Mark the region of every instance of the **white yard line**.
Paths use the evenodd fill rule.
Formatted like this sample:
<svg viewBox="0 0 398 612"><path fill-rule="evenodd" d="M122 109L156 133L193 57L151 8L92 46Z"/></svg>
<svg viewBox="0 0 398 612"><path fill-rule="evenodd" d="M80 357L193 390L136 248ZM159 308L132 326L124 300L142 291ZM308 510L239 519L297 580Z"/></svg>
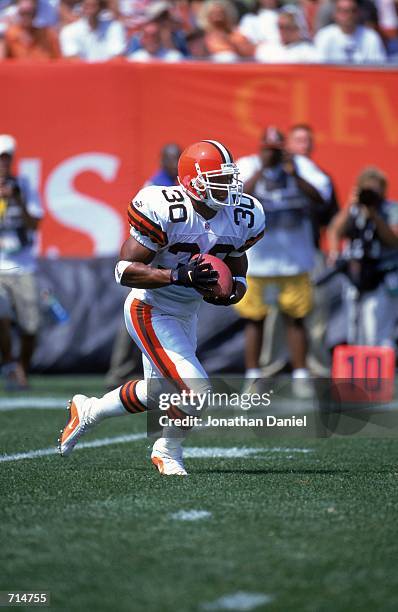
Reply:
<svg viewBox="0 0 398 612"><path fill-rule="evenodd" d="M135 434L132 434L120 436L103 438L80 443L75 447L75 451L90 448L96 448L116 444L132 442L143 439L147 437L145 433L139 433ZM42 449L7 455L0 455L0 462L5 462L16 461L26 459L33 459L39 457L58 454L58 449L54 447Z"/></svg>
<svg viewBox="0 0 398 612"><path fill-rule="evenodd" d="M214 458L242 458L257 455L280 453L311 453L314 449L302 448L291 448L275 447L271 448L251 447L184 447L184 457L193 459ZM132 434L113 437L108 437L80 443L74 449L78 450L102 447L117 444L133 442L147 437L145 433ZM55 447L40 449L4 455L0 455L0 462L8 462L26 459L30 459L57 454L59 450Z"/></svg>
<svg viewBox="0 0 398 612"><path fill-rule="evenodd" d="M199 458L240 458L249 457L258 454L289 453L302 453L304 454L313 452L313 449L303 448L292 448L274 447L270 448L252 447L184 447L184 457L196 459Z"/></svg>
<svg viewBox="0 0 398 612"><path fill-rule="evenodd" d="M50 410L57 409L65 409L69 400L71 399L71 396L67 397L58 397L45 396L41 397L0 397L0 412L7 412L26 409L46 409Z"/></svg>
<svg viewBox="0 0 398 612"><path fill-rule="evenodd" d="M202 510L181 510L171 514L170 518L174 520L185 521L195 521L209 518L213 515L210 512Z"/></svg>
<svg viewBox="0 0 398 612"><path fill-rule="evenodd" d="M205 603L200 606L201 610L207 611L209 612L221 610L240 611L250 611L261 605L265 605L271 603L274 598L270 595L259 593L253 593L240 591L232 594L225 595L214 601Z"/></svg>

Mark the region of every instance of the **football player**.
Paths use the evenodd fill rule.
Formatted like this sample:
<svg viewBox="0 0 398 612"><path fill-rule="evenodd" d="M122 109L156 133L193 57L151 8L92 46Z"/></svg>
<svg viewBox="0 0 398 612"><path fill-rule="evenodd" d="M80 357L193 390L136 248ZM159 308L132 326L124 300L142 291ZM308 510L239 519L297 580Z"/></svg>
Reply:
<svg viewBox="0 0 398 612"><path fill-rule="evenodd" d="M76 394L71 400L69 419L60 439L60 454L68 456L81 436L105 417L140 413L152 408L148 382L152 379L165 378L180 390L207 391L210 387L207 375L196 356L196 324L199 307L205 291L207 301L215 304L228 305L237 303L245 294L247 263L246 250L263 237L265 223L263 208L256 199L243 193L238 169L229 150L218 141L203 140L185 149L178 160L178 186L167 187L155 186L144 187L131 202L128 208L130 235L121 248L121 258L115 269L116 282L132 288L126 300L124 314L128 331L143 353L144 372L145 380L132 380L98 399ZM186 475L182 457L181 440L187 430L177 429L173 421L187 415L173 405L167 412L171 424L163 429L162 436L154 443L151 459L162 475ZM218 273L199 258L193 258L198 254L211 254L223 259L233 275L233 289L229 298L218 298L211 295L211 287L217 283Z"/></svg>

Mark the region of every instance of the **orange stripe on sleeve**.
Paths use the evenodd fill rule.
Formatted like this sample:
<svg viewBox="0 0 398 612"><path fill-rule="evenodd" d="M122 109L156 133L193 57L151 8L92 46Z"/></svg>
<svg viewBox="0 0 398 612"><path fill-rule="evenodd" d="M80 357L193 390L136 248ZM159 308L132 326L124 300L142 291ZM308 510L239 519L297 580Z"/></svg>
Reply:
<svg viewBox="0 0 398 612"><path fill-rule="evenodd" d="M164 246L164 241L156 233L144 226L142 222L134 220L129 214L129 222L132 227L141 234L148 237L153 242L160 245L160 246Z"/></svg>
<svg viewBox="0 0 398 612"><path fill-rule="evenodd" d="M163 246L167 244L168 240L167 235L162 229L160 225L154 222L138 211L130 204L128 208L128 216L130 224L136 229L144 234L149 236L152 240L157 242Z"/></svg>

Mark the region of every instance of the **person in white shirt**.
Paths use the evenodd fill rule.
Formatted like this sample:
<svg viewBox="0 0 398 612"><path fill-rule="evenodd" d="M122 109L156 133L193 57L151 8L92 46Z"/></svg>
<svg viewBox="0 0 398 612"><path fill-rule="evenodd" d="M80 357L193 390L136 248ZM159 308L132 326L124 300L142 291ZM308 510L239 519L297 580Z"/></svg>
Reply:
<svg viewBox="0 0 398 612"><path fill-rule="evenodd" d="M16 143L14 137L8 134L0 134L0 356L5 387L9 391L22 391L28 388L27 377L40 323L39 292L36 274L37 268L37 260L36 245L37 231L43 212L39 198L25 177L17 176L13 173L12 168L15 159ZM20 345L16 356L13 344L13 324L15 324L20 340Z"/></svg>
<svg viewBox="0 0 398 612"><path fill-rule="evenodd" d="M307 30L303 14L298 8L292 5L289 5L280 10L277 23L280 36L280 42L264 42L258 45L255 54L255 58L258 62L269 63L315 63L319 61L319 54L312 43L306 40Z"/></svg>
<svg viewBox="0 0 398 612"><path fill-rule="evenodd" d="M259 0L257 4L258 6L256 13L248 13L243 16L239 24L239 31L249 40L256 45L263 42L280 42L278 26L278 11L280 4L279 0Z"/></svg>
<svg viewBox="0 0 398 612"><path fill-rule="evenodd" d="M245 321L245 345L246 379L256 379L261 377L260 358L263 341L264 322L272 306L276 306L283 314L294 379L293 386L294 392L303 397L311 393L310 385L301 384L301 380L310 378L306 363L307 351L307 341L304 319L312 309L312 289L309 275L314 265L315 252L310 217L312 208L323 204L322 198L317 190L298 174L294 161L285 149L284 135L275 126L268 126L261 141L259 153L238 159L237 163L246 191L262 204L266 215L267 235L253 246L248 256L248 287L246 295L235 308Z"/></svg>
<svg viewBox="0 0 398 612"><path fill-rule="evenodd" d="M125 30L121 23L102 14L102 6L100 0L83 0L82 7L83 17L77 21L66 26L61 30L60 37L61 49L64 56L70 58L79 58L90 62L101 61L105 61L123 54L126 46Z"/></svg>
<svg viewBox="0 0 398 612"><path fill-rule="evenodd" d="M175 62L183 59L183 55L176 49L167 48L163 45L161 31L159 24L155 22L151 22L142 27L140 38L140 47L128 55L128 59L134 61L141 61L160 60L168 62Z"/></svg>
<svg viewBox="0 0 398 612"><path fill-rule="evenodd" d="M312 208L311 220L314 243L316 247L315 258L315 265L311 274L312 278L317 277L325 271L326 263L324 253L320 250L321 236L321 228L328 227L339 210L339 205L335 188L331 177L313 161L312 156L314 149L314 132L310 125L303 123L291 125L288 131L286 146L287 151L292 155L298 174L312 185L321 194L325 204ZM334 297L330 290L327 286L314 286L313 291L314 306L306 322L306 327L309 339L310 350L306 360L316 375L329 375L329 364L330 356L326 347L326 341L331 309L331 303ZM276 322L275 329L279 327ZM277 358L281 358L279 353Z"/></svg>
<svg viewBox="0 0 398 612"><path fill-rule="evenodd" d="M356 64L363 63L384 63L386 59L386 52L381 38L377 32L359 24L360 16L358 2L354 0L336 0L335 13L335 23L320 29L313 40L323 62Z"/></svg>
<svg viewBox="0 0 398 612"><path fill-rule="evenodd" d="M315 244L319 245L319 226L323 226L327 225L338 211L338 205L336 191L331 177L313 161L312 156L314 148L314 137L312 127L304 123L292 125L289 129L287 136L286 148L289 153L294 156L294 161L298 174L312 185L322 197L326 205L319 208L316 215L312 217Z"/></svg>

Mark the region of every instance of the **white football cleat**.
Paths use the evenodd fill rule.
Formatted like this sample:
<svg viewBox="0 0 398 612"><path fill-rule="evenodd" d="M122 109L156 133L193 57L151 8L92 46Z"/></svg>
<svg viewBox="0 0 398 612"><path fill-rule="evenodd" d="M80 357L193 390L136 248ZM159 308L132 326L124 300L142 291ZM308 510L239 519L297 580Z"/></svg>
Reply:
<svg viewBox="0 0 398 612"><path fill-rule="evenodd" d="M69 412L69 419L58 440L60 454L65 457L71 453L74 447L82 435L83 435L96 424L99 420L93 408L93 401L97 398L89 398L84 395L78 394L73 397L68 406Z"/></svg>
<svg viewBox="0 0 398 612"><path fill-rule="evenodd" d="M174 447L170 445L167 445L167 441L163 438L159 438L154 444L151 455L151 461L162 475L173 475L186 476L188 475L183 464L182 451L181 445Z"/></svg>

